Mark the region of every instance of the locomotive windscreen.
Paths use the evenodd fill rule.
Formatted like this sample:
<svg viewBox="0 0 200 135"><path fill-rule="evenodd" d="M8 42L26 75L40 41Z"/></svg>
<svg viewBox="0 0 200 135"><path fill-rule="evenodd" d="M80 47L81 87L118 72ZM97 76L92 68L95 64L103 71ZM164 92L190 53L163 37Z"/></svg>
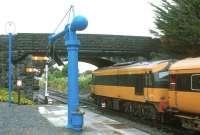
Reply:
<svg viewBox="0 0 200 135"><path fill-rule="evenodd" d="M153 82L154 87L158 87L169 88L169 72L167 71L164 71L160 72L154 73L154 82L153 80L154 84Z"/></svg>

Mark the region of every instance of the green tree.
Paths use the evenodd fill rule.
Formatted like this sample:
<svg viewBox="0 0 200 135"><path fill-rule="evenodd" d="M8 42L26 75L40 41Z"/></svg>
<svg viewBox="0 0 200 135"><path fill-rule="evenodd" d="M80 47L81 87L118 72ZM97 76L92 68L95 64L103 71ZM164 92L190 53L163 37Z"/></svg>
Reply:
<svg viewBox="0 0 200 135"><path fill-rule="evenodd" d="M157 28L155 30L151 30L151 32L160 37L162 42L163 46L170 51L172 51L182 56L197 56L199 55L200 45L200 0L161 0L162 2L161 6L159 6L152 4L152 5L155 9L156 18L155 19L155 24Z"/></svg>
<svg viewBox="0 0 200 135"><path fill-rule="evenodd" d="M59 71L59 69L52 66L50 66L49 69L49 73L51 74L57 71Z"/></svg>
<svg viewBox="0 0 200 135"><path fill-rule="evenodd" d="M54 71L52 75L57 78L62 78L63 76L62 71L58 70Z"/></svg>
<svg viewBox="0 0 200 135"><path fill-rule="evenodd" d="M64 77L68 76L68 64L65 64L62 70L62 76Z"/></svg>

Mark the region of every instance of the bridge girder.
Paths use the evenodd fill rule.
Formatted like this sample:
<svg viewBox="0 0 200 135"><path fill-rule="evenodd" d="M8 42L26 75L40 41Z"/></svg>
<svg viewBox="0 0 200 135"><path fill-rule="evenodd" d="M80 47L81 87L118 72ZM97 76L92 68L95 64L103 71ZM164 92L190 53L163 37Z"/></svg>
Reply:
<svg viewBox="0 0 200 135"><path fill-rule="evenodd" d="M106 57L107 56L140 56L149 57L150 52L159 52L160 45L160 41L157 39L153 39L150 37L129 36L109 35L87 34L86 34L82 34L78 35L81 41L80 51L80 55L89 55ZM37 33L33 34L29 33L20 33L14 36L14 41L13 50L17 53L15 58L16 60L19 55L19 57L25 54L33 54L35 53L46 54L50 53L50 47L48 44L48 34ZM67 53L67 49L64 45L64 41L61 39L54 44L56 44L55 49L58 54ZM0 44L1 48L0 52L7 49L7 39L5 35L0 35Z"/></svg>

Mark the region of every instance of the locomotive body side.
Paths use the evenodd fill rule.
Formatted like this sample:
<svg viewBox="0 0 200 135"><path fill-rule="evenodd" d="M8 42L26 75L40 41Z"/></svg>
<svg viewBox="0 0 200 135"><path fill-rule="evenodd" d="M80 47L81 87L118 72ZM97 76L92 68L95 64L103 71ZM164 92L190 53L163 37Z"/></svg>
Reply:
<svg viewBox="0 0 200 135"><path fill-rule="evenodd" d="M175 109L178 111L177 115L182 121L182 123L184 127L194 129L200 131L200 58L189 58L182 60L178 61L171 66L169 70L170 72L170 87L171 87L169 91L169 104L170 108Z"/></svg>
<svg viewBox="0 0 200 135"><path fill-rule="evenodd" d="M183 127L200 131L200 64L200 57L198 58L190 58L178 61L172 64L170 61L166 61L148 62L138 63L126 66L116 66L99 69L93 72L93 82L91 86L91 92L94 96L97 104L100 106L117 110L123 111L135 116L141 117L145 117L149 119L155 119L158 113L162 115L166 112L170 111L170 117L175 116L181 120Z"/></svg>
<svg viewBox="0 0 200 135"><path fill-rule="evenodd" d="M167 67L168 67L169 63L168 61L156 61L158 62L146 63L137 63L132 65L126 66L110 67L102 69L96 70L93 74L93 76L92 93L96 96L104 97L104 99L109 98L127 102L134 102L144 104L152 104L155 109L155 111L160 111L159 108L161 97L168 98L169 82Z"/></svg>

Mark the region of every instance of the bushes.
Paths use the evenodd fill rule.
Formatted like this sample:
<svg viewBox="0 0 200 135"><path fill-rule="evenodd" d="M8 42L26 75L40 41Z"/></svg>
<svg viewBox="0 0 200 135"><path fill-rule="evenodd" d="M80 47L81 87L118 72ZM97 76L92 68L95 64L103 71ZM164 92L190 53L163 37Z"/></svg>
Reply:
<svg viewBox="0 0 200 135"><path fill-rule="evenodd" d="M92 81L92 74L84 74L84 73L80 75L79 78L79 86L80 92L81 94L86 93L88 93L90 88L89 86L91 81Z"/></svg>
<svg viewBox="0 0 200 135"><path fill-rule="evenodd" d="M8 90L4 88L0 88L0 102L7 102L8 100ZM23 95L24 94L21 94L21 98L20 103L26 105L24 104L28 105L32 105L34 103L30 100L26 99ZM16 104L18 103L18 95L16 91L12 91L12 102Z"/></svg>
<svg viewBox="0 0 200 135"><path fill-rule="evenodd" d="M49 77L48 83L48 87L60 90L63 92L66 92L67 84L67 78L65 77L57 78L53 76L49 75L52 77Z"/></svg>
<svg viewBox="0 0 200 135"><path fill-rule="evenodd" d="M66 93L67 89L67 84L68 78L65 78L67 77L63 75L63 69L62 71L56 70L54 72L50 72L48 76L48 87L56 89L61 91L62 92ZM85 73L79 74L79 80L78 78L79 84L79 89L81 94L89 92L89 85L92 79L92 76L91 71L86 71ZM44 83L42 82L40 82L40 86L43 87ZM66 73L65 75L67 75Z"/></svg>

